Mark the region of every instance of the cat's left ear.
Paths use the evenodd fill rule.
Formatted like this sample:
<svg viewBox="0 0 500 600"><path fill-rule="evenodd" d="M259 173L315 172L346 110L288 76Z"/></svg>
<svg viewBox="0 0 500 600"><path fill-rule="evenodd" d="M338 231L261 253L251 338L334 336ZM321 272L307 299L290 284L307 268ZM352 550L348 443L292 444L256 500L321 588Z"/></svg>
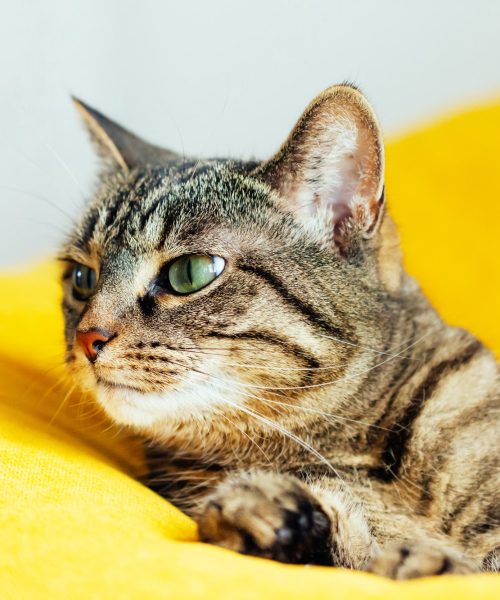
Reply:
<svg viewBox="0 0 500 600"><path fill-rule="evenodd" d="M325 220L333 242L342 250L348 248L354 234L366 239L374 235L383 214L384 194L383 170L384 166L383 142L379 125L372 109L362 94L356 89L348 85L338 85L327 89L312 102L305 111L279 152L270 160L258 167L254 174L277 190L289 209L303 221L314 224L319 219Z"/></svg>
<svg viewBox="0 0 500 600"><path fill-rule="evenodd" d="M140 138L77 98L72 97L75 106L82 117L95 147L98 153L108 166L112 169L128 170L143 166L160 166L180 157L173 152L153 145Z"/></svg>

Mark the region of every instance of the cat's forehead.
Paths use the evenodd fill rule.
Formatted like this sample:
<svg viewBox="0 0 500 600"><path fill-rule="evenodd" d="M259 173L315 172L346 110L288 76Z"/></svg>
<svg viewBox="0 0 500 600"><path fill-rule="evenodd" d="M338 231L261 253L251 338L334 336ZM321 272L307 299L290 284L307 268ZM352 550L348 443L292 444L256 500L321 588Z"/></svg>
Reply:
<svg viewBox="0 0 500 600"><path fill-rule="evenodd" d="M219 232L231 230L235 233L250 229L260 230L274 220L273 215L279 211L268 187L253 178L247 176L241 168L218 162L205 162L187 167L174 165L167 168L142 170L118 176L108 181L87 209L71 240L71 245L85 252L97 251L100 255L112 253L125 248L133 254L142 254L160 251L172 244L185 247L186 251L192 250L203 251L203 243L216 242Z"/></svg>

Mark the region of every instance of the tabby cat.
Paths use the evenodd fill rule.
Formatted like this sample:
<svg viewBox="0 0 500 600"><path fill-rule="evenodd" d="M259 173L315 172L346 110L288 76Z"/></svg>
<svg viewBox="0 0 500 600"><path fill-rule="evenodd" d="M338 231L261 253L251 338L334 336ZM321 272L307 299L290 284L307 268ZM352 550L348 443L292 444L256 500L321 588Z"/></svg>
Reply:
<svg viewBox="0 0 500 600"><path fill-rule="evenodd" d="M499 560L499 370L492 354L468 332L445 325L402 266L397 232L385 207L383 139L375 115L360 91L346 83L326 90L310 104L277 154L268 161L192 160L143 141L82 102L75 100L103 160L104 168L99 189L65 244L64 301L68 366L82 387L89 388L112 419L144 436L151 467L148 484L197 520L201 540L246 554L288 562L339 566L365 570L398 579L495 568Z"/></svg>

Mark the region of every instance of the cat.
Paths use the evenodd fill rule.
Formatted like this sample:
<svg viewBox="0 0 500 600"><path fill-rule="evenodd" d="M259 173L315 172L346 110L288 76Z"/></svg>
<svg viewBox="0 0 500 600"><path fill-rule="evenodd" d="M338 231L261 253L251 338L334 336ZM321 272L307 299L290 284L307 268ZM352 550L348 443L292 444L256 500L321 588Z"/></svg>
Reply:
<svg viewBox="0 0 500 600"><path fill-rule="evenodd" d="M499 555L499 371L493 355L467 331L446 326L403 267L397 232L385 206L383 139L375 114L362 93L354 86L343 84L326 89L309 105L277 154L268 161L192 160L143 141L81 101L74 99L102 159L101 185L62 248L66 363L80 385L93 391L98 402L116 423L129 427L144 437L150 468L147 484L197 520L201 540L243 553L290 563L329 565L365 570L396 579L496 569Z"/></svg>

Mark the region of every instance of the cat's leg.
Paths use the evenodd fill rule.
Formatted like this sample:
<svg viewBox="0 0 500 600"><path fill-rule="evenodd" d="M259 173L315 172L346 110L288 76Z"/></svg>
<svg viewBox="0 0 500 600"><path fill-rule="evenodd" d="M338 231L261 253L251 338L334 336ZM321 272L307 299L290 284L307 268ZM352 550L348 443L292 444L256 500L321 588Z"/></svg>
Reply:
<svg viewBox="0 0 500 600"><path fill-rule="evenodd" d="M241 553L264 557L288 563L334 565L362 569L374 554L375 543L359 506L341 490L326 490L318 484L308 485L291 476L265 472L232 475L219 485L213 494L207 498L199 514L198 520L200 536L203 541L231 549Z"/></svg>
<svg viewBox="0 0 500 600"><path fill-rule="evenodd" d="M352 490L363 504L367 521L379 545L373 554L367 566L367 570L376 574L395 579L407 579L444 574L462 574L478 571L480 566L477 560L468 554L467 549L453 539L440 532L434 521L418 513L413 507L408 497L406 502L401 502L401 489L393 489L394 486L385 486L374 481L353 481Z"/></svg>
<svg viewBox="0 0 500 600"><path fill-rule="evenodd" d="M407 579L444 574L464 574L479 571L479 564L454 540L437 532L434 524L412 511L409 505L400 501L400 496L396 492L397 502L391 502L390 497L383 493L374 482L359 480L350 482L348 490L335 479L325 478L318 482L321 498L340 515L349 515L348 526L341 536L337 531L336 540L345 540L338 547L337 552L344 548L348 550L348 555L337 559L336 564L361 568L376 574L395 579ZM364 555L369 557L365 563L356 549L363 549L362 539L359 538L360 527L355 525L363 522L373 538L369 549ZM359 556L356 560L349 564L348 556ZM354 503L352 497L357 499Z"/></svg>
<svg viewBox="0 0 500 600"><path fill-rule="evenodd" d="M478 571L478 565L453 544L452 540L433 538L428 529L413 515L403 514L399 508L387 506L371 487L372 501L367 504L367 519L359 502L354 499L352 491L335 479L325 479L309 485L289 475L258 471L250 473L236 474L227 478L205 499L197 515L200 537L203 541L244 553L290 563L333 565L363 570L394 579L406 579L443 574L462 574Z"/></svg>
<svg viewBox="0 0 500 600"><path fill-rule="evenodd" d="M461 552L443 542L428 539L421 541L394 543L389 544L376 553L368 565L367 570L373 573L394 579L403 580L445 574L465 574L479 571L478 566Z"/></svg>

